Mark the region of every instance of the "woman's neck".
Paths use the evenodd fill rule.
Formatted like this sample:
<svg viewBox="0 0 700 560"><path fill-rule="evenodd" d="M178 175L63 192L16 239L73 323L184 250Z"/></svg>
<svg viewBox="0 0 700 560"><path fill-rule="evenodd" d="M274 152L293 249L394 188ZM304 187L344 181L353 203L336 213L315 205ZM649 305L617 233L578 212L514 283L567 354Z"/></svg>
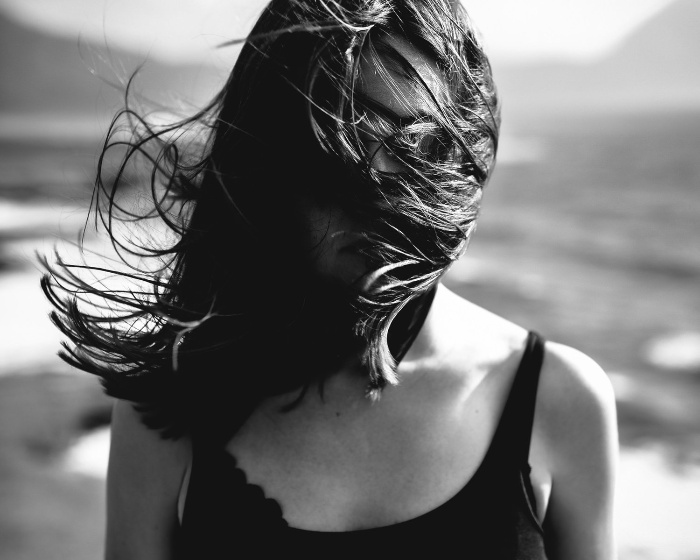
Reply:
<svg viewBox="0 0 700 560"><path fill-rule="evenodd" d="M437 349L437 338L436 328L438 323L439 309L443 305L446 289L442 284L438 284L433 290L433 294L430 298L429 307L426 311L419 328L401 360L399 366L413 364L424 361L434 355Z"/></svg>
<svg viewBox="0 0 700 560"><path fill-rule="evenodd" d="M424 324L432 306L436 291L436 286L428 291L418 296L409 302L401 311L391 324L388 335L388 342L389 348L397 364L400 364L406 355L411 349L420 333L423 329Z"/></svg>

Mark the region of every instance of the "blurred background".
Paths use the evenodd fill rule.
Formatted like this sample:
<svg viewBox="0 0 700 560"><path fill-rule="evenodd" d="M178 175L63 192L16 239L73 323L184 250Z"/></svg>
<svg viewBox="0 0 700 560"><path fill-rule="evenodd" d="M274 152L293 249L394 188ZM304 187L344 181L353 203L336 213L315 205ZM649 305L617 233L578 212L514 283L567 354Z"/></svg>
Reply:
<svg viewBox="0 0 700 560"><path fill-rule="evenodd" d="M496 172L486 192L481 221L466 257L456 264L445 283L465 297L516 322L590 354L608 371L616 390L621 442L618 517L621 560L698 560L700 554L700 182L700 0L464 0L490 54L503 103L503 135ZM35 251L50 252L55 244L70 255L90 202L97 153L111 116L121 105L123 80L144 61L135 88L149 99L186 114L205 102L223 84L237 50L215 48L221 42L246 35L264 4L257 0L0 0L0 560L101 558L104 532L104 480L108 450L109 402L93 378L70 370L55 357L61 339L46 317L50 308L40 293ZM99 247L100 240L88 233L87 247Z"/></svg>

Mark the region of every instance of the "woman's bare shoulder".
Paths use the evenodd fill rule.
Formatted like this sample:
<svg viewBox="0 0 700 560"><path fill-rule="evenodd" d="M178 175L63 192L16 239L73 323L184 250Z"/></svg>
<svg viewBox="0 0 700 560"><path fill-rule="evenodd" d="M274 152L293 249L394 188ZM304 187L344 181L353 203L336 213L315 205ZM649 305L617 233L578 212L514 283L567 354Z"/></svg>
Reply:
<svg viewBox="0 0 700 560"><path fill-rule="evenodd" d="M148 502L149 506L169 507L176 503L180 488L191 459L191 445L188 437L183 437L176 440L163 438L158 432L145 426L139 413L130 402L117 400L112 413L112 434L109 457L108 488L118 488L119 499L126 499L133 503Z"/></svg>
<svg viewBox="0 0 700 560"><path fill-rule="evenodd" d="M615 424L615 399L608 376L596 362L585 354L571 347L548 340L545 344L545 357L541 371L536 408L537 412L536 419L544 428L543 435L559 449L565 449L569 446L584 447L589 444L582 440L588 437L594 439L602 434L611 432ZM459 357L461 364L466 360L474 360L477 365L493 371L514 370L522 354L528 330L463 298L447 289L443 289L442 333L445 337L452 336L463 349L463 355Z"/></svg>
<svg viewBox="0 0 700 560"><path fill-rule="evenodd" d="M537 417L539 426L552 451L551 455L555 462L554 467L568 468L572 465L582 465L581 461L595 449L599 455L607 455L610 451L609 447L616 441L616 421L615 398L610 380L601 367L587 355L571 347L553 342L546 342L545 357L541 373L537 405Z"/></svg>
<svg viewBox="0 0 700 560"><path fill-rule="evenodd" d="M111 450L119 454L115 459L129 460L134 458L138 468L147 469L153 467L163 474L170 473L174 476L182 475L189 462L191 453L191 446L188 437L182 437L176 440L163 438L159 432L149 428L142 422L141 415L135 408L132 402L121 400L116 400L112 411L112 435Z"/></svg>
<svg viewBox="0 0 700 560"><path fill-rule="evenodd" d="M182 437L176 440L163 438L160 433L145 426L139 413L129 401L116 400L112 415L112 428L108 474L108 488L118 488L120 497L136 502L145 500L153 504L172 504L176 502L179 490L191 459L191 445L188 437Z"/></svg>
<svg viewBox="0 0 700 560"><path fill-rule="evenodd" d="M618 447L615 399L609 378L597 363L583 353L565 345L548 342L540 378L533 433L534 455L531 450L533 472L548 473L551 489L545 521L549 551L557 558L585 559L614 558L614 492L617 464Z"/></svg>
<svg viewBox="0 0 700 560"><path fill-rule="evenodd" d="M541 374L538 395L538 409L542 404L543 414L569 416L573 412L583 416L599 414L608 415L614 411L614 397L609 379L600 366L585 354L571 347L548 340L545 345L545 358ZM522 354L528 330L463 298L443 287L442 292L444 322L447 326L444 331L452 331L464 347L468 347L471 354L482 356L482 360L493 360Z"/></svg>

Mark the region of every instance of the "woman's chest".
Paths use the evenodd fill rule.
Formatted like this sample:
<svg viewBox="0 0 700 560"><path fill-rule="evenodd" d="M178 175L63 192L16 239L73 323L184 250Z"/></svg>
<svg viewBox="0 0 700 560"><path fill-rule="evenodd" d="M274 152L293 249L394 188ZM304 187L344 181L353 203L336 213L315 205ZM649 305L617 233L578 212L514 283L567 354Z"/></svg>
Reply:
<svg viewBox="0 0 700 560"><path fill-rule="evenodd" d="M438 507L460 492L479 469L495 432L500 410L485 399L474 397L471 402L445 400L440 405L403 399L399 408L389 399L360 410L349 407L339 407L284 416L254 415L246 426L227 446L227 452L234 456L250 483L260 486L268 497L275 499L282 508L285 519L293 527L326 531L344 531L392 524L417 517Z"/></svg>

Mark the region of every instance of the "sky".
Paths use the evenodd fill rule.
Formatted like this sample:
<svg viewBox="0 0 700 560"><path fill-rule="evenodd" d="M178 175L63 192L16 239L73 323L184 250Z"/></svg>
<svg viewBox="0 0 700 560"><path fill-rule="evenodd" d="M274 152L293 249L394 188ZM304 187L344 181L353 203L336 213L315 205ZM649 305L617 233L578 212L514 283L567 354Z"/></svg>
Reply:
<svg viewBox="0 0 700 560"><path fill-rule="evenodd" d="M227 39L244 36L263 7L265 0L0 0L0 7L27 23L62 35L107 41L110 45L134 49L159 59L174 62L198 62L203 60L228 64L235 53L218 51L214 47ZM557 59L564 60L591 60L605 55L638 26L674 0L462 0L481 32L489 55L504 61Z"/></svg>

